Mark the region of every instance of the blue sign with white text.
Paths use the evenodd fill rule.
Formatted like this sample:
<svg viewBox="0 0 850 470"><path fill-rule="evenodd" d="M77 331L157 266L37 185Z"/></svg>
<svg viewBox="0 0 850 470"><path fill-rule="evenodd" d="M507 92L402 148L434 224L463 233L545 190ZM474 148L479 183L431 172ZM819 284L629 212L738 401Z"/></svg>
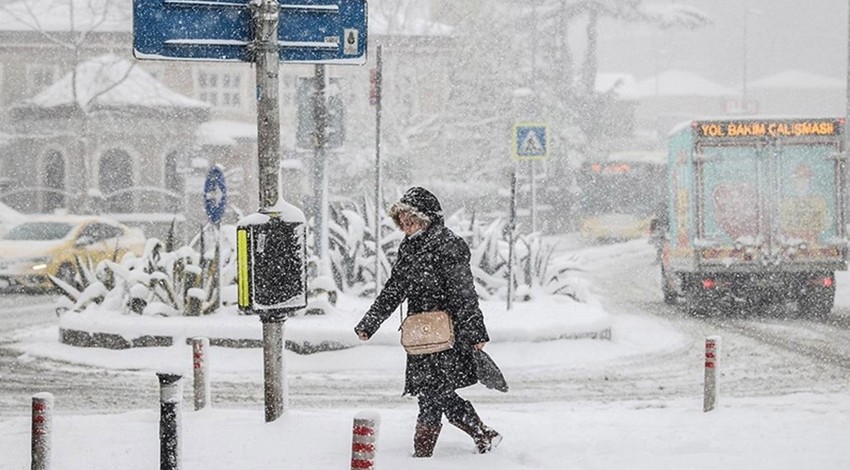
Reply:
<svg viewBox="0 0 850 470"><path fill-rule="evenodd" d="M133 0L134 57L138 59L230 61L252 62L251 46L253 40L252 13L248 0ZM284 62L305 63L362 64L366 61L367 27L367 0L293 0L279 5L278 47L280 60Z"/></svg>

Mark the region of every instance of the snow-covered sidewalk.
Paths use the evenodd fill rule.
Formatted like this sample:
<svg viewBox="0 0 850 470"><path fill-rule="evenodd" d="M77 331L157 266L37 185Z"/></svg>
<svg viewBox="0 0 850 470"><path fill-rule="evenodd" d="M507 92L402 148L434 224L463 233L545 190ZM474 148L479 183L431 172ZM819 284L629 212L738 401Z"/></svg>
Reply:
<svg viewBox="0 0 850 470"><path fill-rule="evenodd" d="M483 419L506 436L498 450L488 455L474 455L471 439L446 423L432 459L410 458L416 401L394 401L374 411L381 415L376 469L511 469L664 470L697 469L845 470L850 467L849 394L821 392L743 398L723 395L723 376L716 410L703 414L701 396L696 392L663 399L617 400L607 403L579 401L547 401L545 392L523 404L478 385L460 393L472 397ZM704 338L686 337L669 323L648 316L624 314L609 316L594 300L581 304L538 298L529 303L517 302L509 313L501 302L484 302L483 308L493 341L487 348L514 384L532 371L537 375L573 368L601 370L641 362L641 358L687 351ZM183 403L183 470L340 469L349 466L352 419L363 410L351 405L342 386L338 405L330 408L289 407L278 421L264 424L262 402L243 409L219 408L214 395L212 408L195 413L188 400ZM155 469L159 460L158 409L148 409L110 415L70 415L62 411L62 396L56 396L52 469ZM397 342L397 317L390 318L371 342L359 344L350 330L370 301L341 299L339 314L312 318L313 326L298 325L294 319L286 323L286 336L314 340L338 331L340 340L353 342L350 349L302 355L287 351L283 359L288 375L327 380L332 394L335 381L396 377L401 380L405 356ZM191 387L191 348L180 341L171 347L112 350L73 347L57 342L58 326L21 331L12 347L22 352L20 360L48 357L105 368L141 370L151 374L151 387L157 386L153 371L183 369L186 389ZM210 348L211 380L246 381L246 387L262 382L262 352L258 349ZM29 469L30 421L26 416L0 420L0 469ZM557 340L565 334L585 331L588 326L611 326L611 340ZM850 305L850 276L842 272L836 303L841 309ZM701 355L685 355L694 365L693 383L701 381ZM231 332L238 327L222 321L209 333ZM241 318L247 328L259 330L258 318ZM127 334L138 334L140 325L128 325ZM616 387L602 379L592 387ZM385 393L400 393L400 386Z"/></svg>
<svg viewBox="0 0 850 470"><path fill-rule="evenodd" d="M850 465L846 416L850 415L850 396L800 395L780 397L724 400L718 409L703 414L700 402L685 400L613 404L555 403L512 405L483 404L478 407L483 417L506 437L501 446L489 455L474 455L472 440L450 425L445 425L432 459L411 459L415 404L408 409L380 410L376 468L392 470L417 469L560 470L564 469L697 470L807 469L846 470ZM182 456L183 470L212 470L349 469L352 420L358 409L292 409L274 423L264 423L262 409L252 410L227 410L183 411ZM159 461L158 414L154 409L113 415L72 416L58 415L54 421L53 470L145 470L157 467ZM8 470L29 469L30 427L28 419L20 418L0 422L1 467Z"/></svg>

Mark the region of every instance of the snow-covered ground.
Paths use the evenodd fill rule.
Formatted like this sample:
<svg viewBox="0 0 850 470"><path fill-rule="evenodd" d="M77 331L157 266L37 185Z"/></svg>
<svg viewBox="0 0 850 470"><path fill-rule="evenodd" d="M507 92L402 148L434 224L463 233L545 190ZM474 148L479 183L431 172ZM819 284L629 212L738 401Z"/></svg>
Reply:
<svg viewBox="0 0 850 470"><path fill-rule="evenodd" d="M479 413L506 437L501 446L489 455L474 455L471 439L446 424L432 459L410 459L414 410L413 402L407 409L381 410L375 469L462 469L485 468L489 470L550 469L716 470L793 469L844 470L850 465L847 417L850 412L850 397L805 394L783 397L725 400L717 410L703 414L700 401L690 400L604 405L581 403L554 403L511 405L478 405ZM200 412L183 411L182 468L187 470L278 469L349 469L352 419L360 409L289 410L276 422L265 424L260 406L254 411L214 409ZM158 412L151 409L115 415L59 416L54 419L53 469L134 470L158 468ZM29 423L22 418L0 423L3 469L29 469Z"/></svg>
<svg viewBox="0 0 850 470"><path fill-rule="evenodd" d="M195 413L189 400L184 400L182 435L183 470L304 468L309 469L347 468L350 456L352 418L359 412L369 409L381 415L376 468L391 469L632 469L850 469L849 430L850 394L815 388L801 393L765 393L758 396L724 396L722 373L717 410L702 412L702 356L692 347L703 339L687 335L673 323L637 312L607 315L598 304L591 302L584 313L611 322L612 340L552 340L551 327L540 328L528 322L536 314L551 320L552 305L543 300L517 305L509 315L499 303L483 305L494 339L487 347L515 389L504 395L477 385L460 393L473 399L483 419L506 437L495 453L475 455L471 439L446 424L432 459L415 460L410 457L416 401L373 401L365 407L345 398L352 388L375 380L391 389L379 391L390 396L400 393L404 354L394 343L396 318L388 320L375 344L310 355L285 354L284 361L288 376L325 384L338 398L326 407L288 407L281 419L264 424L262 403L239 409L217 406ZM53 441L53 469L155 469L159 454L157 408L113 414L63 414L62 396L57 394ZM154 388L153 370L185 370L187 395L191 386L191 353L186 345L118 351L72 348L57 343L55 327L24 330L16 337L24 361L46 356L108 368L131 368L149 371ZM608 369L631 366L648 371L646 381L658 380L656 395L602 402L548 392L545 387L571 389L558 381L571 369L600 371L586 387L605 388L624 386ZM209 354L212 379L242 380L247 388L262 382L261 351L213 348ZM30 421L19 416L0 421L0 469L29 468ZM688 383L677 392L664 396L664 385L645 362L665 355L683 359ZM612 259L642 250L638 255L649 260L651 252L639 242L596 249ZM845 311L850 302L850 277L841 273L836 309ZM523 382L553 376L537 390ZM526 324L522 339L502 336ZM365 304L351 305L349 310L362 312ZM570 318L570 308L557 318ZM723 372L723 347L721 343L720 368ZM296 330L293 319L287 328Z"/></svg>

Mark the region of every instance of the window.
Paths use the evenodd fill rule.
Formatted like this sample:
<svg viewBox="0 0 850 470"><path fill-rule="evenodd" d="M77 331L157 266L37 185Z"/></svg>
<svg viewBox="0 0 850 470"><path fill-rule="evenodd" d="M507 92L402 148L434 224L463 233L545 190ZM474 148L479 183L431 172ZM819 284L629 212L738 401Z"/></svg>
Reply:
<svg viewBox="0 0 850 470"><path fill-rule="evenodd" d="M199 99L206 102L215 107L236 108L241 108L243 102L241 76L239 73L227 72L222 72L200 69L197 74L197 87Z"/></svg>
<svg viewBox="0 0 850 470"><path fill-rule="evenodd" d="M7 240L27 240L36 241L59 240L65 238L75 226L73 224L60 222L27 222L16 226L9 231L3 238Z"/></svg>
<svg viewBox="0 0 850 470"><path fill-rule="evenodd" d="M29 64L27 67L27 82L28 92L32 95L37 93L54 83L58 79L59 71L57 66L45 64Z"/></svg>
<svg viewBox="0 0 850 470"><path fill-rule="evenodd" d="M124 234L121 228L106 224L100 223L92 223L83 228L80 232L78 238L89 237L92 242L96 242L116 238Z"/></svg>

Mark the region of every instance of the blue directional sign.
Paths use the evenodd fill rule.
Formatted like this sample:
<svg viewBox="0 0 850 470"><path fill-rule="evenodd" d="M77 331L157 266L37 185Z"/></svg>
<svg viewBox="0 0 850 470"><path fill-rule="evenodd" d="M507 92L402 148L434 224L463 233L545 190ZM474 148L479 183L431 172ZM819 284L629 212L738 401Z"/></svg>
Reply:
<svg viewBox="0 0 850 470"><path fill-rule="evenodd" d="M517 123L514 127L513 150L513 156L517 159L544 159L548 157L548 150L547 127L546 123Z"/></svg>
<svg viewBox="0 0 850 470"><path fill-rule="evenodd" d="M215 165L210 168L205 180L204 189L204 204L206 213L210 221L214 224L218 224L221 220L225 211L227 200L227 191L225 183L225 178L221 166Z"/></svg>
<svg viewBox="0 0 850 470"><path fill-rule="evenodd" d="M138 59L230 61L253 62L250 46L253 40L252 13L249 7L250 0L133 0L134 56ZM284 62L301 63L362 64L366 62L367 29L367 0L292 0L280 4L278 36L280 60Z"/></svg>

